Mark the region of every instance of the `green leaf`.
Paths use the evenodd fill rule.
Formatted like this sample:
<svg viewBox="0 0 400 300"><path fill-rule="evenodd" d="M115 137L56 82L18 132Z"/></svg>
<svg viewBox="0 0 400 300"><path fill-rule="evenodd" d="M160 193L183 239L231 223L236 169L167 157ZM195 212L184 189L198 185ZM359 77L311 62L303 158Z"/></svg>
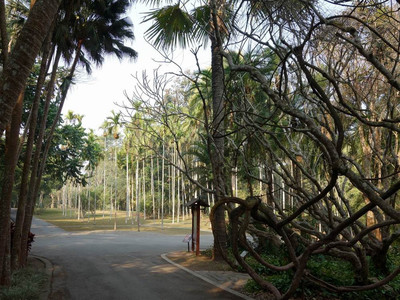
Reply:
<svg viewBox="0 0 400 300"><path fill-rule="evenodd" d="M179 4L176 5L163 7L163 8L154 10L148 13L147 16L143 22L153 21L153 23L145 34L148 39L154 42L155 47L174 48L178 45L183 48L186 48L188 44L193 38L193 28L194 24L190 15L179 7Z"/></svg>

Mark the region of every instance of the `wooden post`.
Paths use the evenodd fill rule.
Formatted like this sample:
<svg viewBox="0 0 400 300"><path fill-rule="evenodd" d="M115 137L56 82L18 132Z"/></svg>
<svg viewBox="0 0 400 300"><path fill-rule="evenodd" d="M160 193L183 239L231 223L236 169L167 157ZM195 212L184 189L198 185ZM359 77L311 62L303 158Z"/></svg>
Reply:
<svg viewBox="0 0 400 300"><path fill-rule="evenodd" d="M195 243L195 234L194 229L195 231L195 225L194 227L195 223L194 224L195 213L194 206L191 207L192 217L192 242L191 240L192 247L191 247L193 252L195 248L194 241Z"/></svg>
<svg viewBox="0 0 400 300"><path fill-rule="evenodd" d="M200 253L200 216L201 218L200 211L202 206L205 207L209 207L208 203L201 199L196 198L185 204L185 206L186 206L191 208L192 216L192 251L194 252L196 247L196 255L197 257Z"/></svg>
<svg viewBox="0 0 400 300"><path fill-rule="evenodd" d="M197 204L196 207L197 222L196 231L196 256L200 255L199 254L200 242L200 204Z"/></svg>

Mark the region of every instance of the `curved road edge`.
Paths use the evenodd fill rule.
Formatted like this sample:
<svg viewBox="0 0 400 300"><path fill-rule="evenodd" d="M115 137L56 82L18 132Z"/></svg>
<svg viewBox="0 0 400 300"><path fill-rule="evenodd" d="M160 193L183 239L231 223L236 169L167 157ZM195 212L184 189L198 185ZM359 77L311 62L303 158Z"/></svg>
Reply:
<svg viewBox="0 0 400 300"><path fill-rule="evenodd" d="M185 267L174 262L167 257L168 253L163 253L165 254L161 254L161 258L173 265L196 277L217 287L230 293L247 300L254 300L254 298L252 298L239 292L227 287L225 287L206 277Z"/></svg>
<svg viewBox="0 0 400 300"><path fill-rule="evenodd" d="M51 287L53 279L53 275L54 267L52 263L47 259L43 257L35 255L31 255L29 256L40 261L44 264L45 268L45 273L48 277L47 281L44 285L42 289L43 290L39 298L41 300L46 300L48 299L51 292Z"/></svg>

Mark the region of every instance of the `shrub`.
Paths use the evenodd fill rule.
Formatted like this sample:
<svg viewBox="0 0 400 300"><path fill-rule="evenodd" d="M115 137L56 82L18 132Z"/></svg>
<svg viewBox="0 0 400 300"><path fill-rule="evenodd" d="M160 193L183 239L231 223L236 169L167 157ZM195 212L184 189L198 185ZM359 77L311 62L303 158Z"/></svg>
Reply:
<svg viewBox="0 0 400 300"><path fill-rule="evenodd" d="M34 242L34 236L36 235L31 232L29 232L27 244L28 244L27 249L29 253L32 247L32 243ZM11 245L13 240L15 229L15 223L11 220L10 228L11 240Z"/></svg>

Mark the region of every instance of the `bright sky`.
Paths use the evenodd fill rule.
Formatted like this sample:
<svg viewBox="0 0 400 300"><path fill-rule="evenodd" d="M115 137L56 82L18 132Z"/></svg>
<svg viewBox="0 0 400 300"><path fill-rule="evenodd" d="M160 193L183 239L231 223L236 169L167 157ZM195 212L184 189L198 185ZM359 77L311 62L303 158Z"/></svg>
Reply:
<svg viewBox="0 0 400 300"><path fill-rule="evenodd" d="M153 70L161 65L162 58L158 52L149 45L144 39L144 33L150 25L149 23L141 23L144 17L143 12L150 10L140 5L133 5L129 14L134 27L135 40L132 46L139 54L137 61L130 61L126 58L120 62L117 58L111 57L106 57L104 63L100 69L93 66L93 71L90 76L85 74L85 71L81 68L77 78L77 82L69 91L63 110L64 115L71 109L74 113L84 115L83 122L83 127L92 129L100 133L99 128L107 117L112 115L110 110L119 111L119 107L114 104L115 102L122 104L126 99L124 95L125 90L129 96L134 87L135 81L132 75L139 74L146 70L148 74L152 74ZM187 51L174 51L174 60L186 70L191 69L193 70L195 65L195 59L188 49ZM208 48L201 48L201 67L205 68L210 65L209 52ZM159 73L173 71L173 66L163 64Z"/></svg>

